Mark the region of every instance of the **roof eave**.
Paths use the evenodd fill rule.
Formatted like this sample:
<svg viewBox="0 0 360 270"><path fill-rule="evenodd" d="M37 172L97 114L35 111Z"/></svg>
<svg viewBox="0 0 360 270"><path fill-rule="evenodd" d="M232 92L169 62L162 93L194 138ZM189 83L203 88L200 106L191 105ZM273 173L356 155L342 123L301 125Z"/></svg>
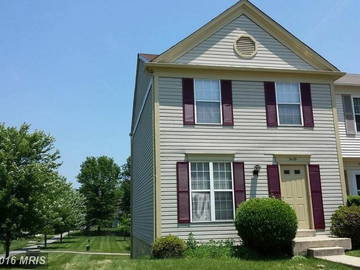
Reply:
<svg viewBox="0 0 360 270"><path fill-rule="evenodd" d="M181 70L188 70L211 71L224 72L228 71L231 72L253 73L255 72L267 74L275 73L284 74L294 74L308 76L321 76L326 77L334 81L344 76L346 73L338 71L309 70L284 69L257 68L240 67L220 66L198 65L181 64L165 63L161 63L149 62L144 64L149 72L164 71Z"/></svg>

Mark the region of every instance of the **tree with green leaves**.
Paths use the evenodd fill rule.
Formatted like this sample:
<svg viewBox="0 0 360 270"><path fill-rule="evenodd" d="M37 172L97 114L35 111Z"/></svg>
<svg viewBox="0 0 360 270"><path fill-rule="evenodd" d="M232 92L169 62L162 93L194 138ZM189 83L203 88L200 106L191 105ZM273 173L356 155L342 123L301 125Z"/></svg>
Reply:
<svg viewBox="0 0 360 270"><path fill-rule="evenodd" d="M115 163L113 159L105 156L99 157L87 157L85 161L82 163L80 172L77 178L80 184L80 193L83 194L86 199L86 219L87 229L91 226L97 226L99 232L102 227L108 227L114 220L117 208L116 206L117 200L116 191L119 187L120 175L120 167Z"/></svg>
<svg viewBox="0 0 360 270"><path fill-rule="evenodd" d="M129 216L130 214L130 191L131 171L131 157L128 157L127 161L126 162L121 168L121 175L120 173L121 182L119 190L119 207L121 215Z"/></svg>
<svg viewBox="0 0 360 270"><path fill-rule="evenodd" d="M19 237L23 236L24 232L30 233L35 233L38 225L42 218L42 211L44 207L44 201L42 195L47 190L45 185L49 182L49 177L55 172L58 167L59 152L54 150L54 138L41 131L30 132L30 126L26 124L21 125L20 128L12 127L7 127L3 124L0 124L0 227L0 241L3 243L6 257L9 257L11 242Z"/></svg>
<svg viewBox="0 0 360 270"><path fill-rule="evenodd" d="M53 233L60 233L60 240L62 243L62 234L68 230L79 228L85 224L84 218L85 214L85 198L77 191L72 188L71 184L67 182L65 178L55 173L49 178L46 187L46 191L41 196L41 202L43 206L41 211L42 215L41 222L38 223L38 232L44 234L44 246L47 247L47 235Z"/></svg>
<svg viewBox="0 0 360 270"><path fill-rule="evenodd" d="M60 233L60 242L62 242L63 238L62 236L64 232L67 232L73 229L78 229L85 225L86 203L85 197L78 191L73 189L70 184L66 184L63 188L62 196L59 200L58 215L60 218L59 222L55 223L54 226L55 233Z"/></svg>

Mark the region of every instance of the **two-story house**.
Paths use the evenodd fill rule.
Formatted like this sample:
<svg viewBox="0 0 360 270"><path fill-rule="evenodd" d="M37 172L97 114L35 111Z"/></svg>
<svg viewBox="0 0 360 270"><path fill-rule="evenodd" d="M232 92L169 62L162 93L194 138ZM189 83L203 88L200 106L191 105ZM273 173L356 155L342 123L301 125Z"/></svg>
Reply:
<svg viewBox="0 0 360 270"><path fill-rule="evenodd" d="M299 222L299 236L328 232L332 214L346 199L346 186L341 153L340 137L334 124L337 119L336 98L334 82L344 75L338 69L248 1L242 0L160 55L138 54L131 134L132 178L132 255L137 256L149 253L151 245L155 238L171 234L186 239L191 231L198 241L230 239L239 239L233 222L236 208L243 200L256 197L279 197L294 206ZM354 133L348 140L356 140ZM357 120L356 109L353 115ZM344 132L342 125L339 132Z"/></svg>

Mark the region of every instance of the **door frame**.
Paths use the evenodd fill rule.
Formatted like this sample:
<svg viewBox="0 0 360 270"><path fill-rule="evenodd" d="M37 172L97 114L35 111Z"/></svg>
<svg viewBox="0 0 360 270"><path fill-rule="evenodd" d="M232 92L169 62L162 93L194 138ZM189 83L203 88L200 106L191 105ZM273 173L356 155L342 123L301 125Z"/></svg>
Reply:
<svg viewBox="0 0 360 270"><path fill-rule="evenodd" d="M351 169L347 170L347 171L349 192L350 195L358 195L358 189L357 191L355 184L356 186L356 175L360 175L360 169Z"/></svg>
<svg viewBox="0 0 360 270"><path fill-rule="evenodd" d="M304 166L306 179L305 180L306 184L306 188L308 203L308 208L310 228L308 229L315 229L313 212L313 208L311 190L310 182L309 167L310 163L311 155L305 154L276 154L275 153L274 158L279 168L279 169L280 191L281 189L282 177L281 168L288 166Z"/></svg>
<svg viewBox="0 0 360 270"><path fill-rule="evenodd" d="M305 175L306 196L307 201L309 224L309 228L307 229L314 229L313 211L311 194L310 189L309 173L308 164L278 164L280 172L279 174L280 182L280 189L282 189L282 182L283 184L282 177L282 169L287 167L288 166L300 166L304 168L305 170L304 177Z"/></svg>

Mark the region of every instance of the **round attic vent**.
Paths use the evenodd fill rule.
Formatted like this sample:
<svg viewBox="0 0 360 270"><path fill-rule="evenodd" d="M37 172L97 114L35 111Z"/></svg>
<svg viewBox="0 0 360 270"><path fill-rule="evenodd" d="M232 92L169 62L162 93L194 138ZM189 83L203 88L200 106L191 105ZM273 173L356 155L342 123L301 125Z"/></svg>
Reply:
<svg viewBox="0 0 360 270"><path fill-rule="evenodd" d="M235 41L234 45L234 49L239 56L243 58L249 59L255 56L257 52L257 45L255 40L252 36L248 35L242 35Z"/></svg>

